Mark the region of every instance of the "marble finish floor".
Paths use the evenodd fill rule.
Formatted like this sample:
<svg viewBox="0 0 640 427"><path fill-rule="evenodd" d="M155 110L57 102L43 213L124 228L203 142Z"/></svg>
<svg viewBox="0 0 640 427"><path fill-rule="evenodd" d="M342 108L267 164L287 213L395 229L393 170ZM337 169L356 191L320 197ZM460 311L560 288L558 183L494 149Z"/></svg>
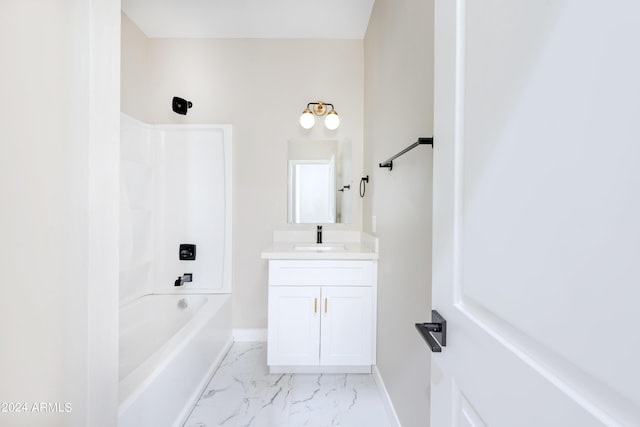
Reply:
<svg viewBox="0 0 640 427"><path fill-rule="evenodd" d="M237 427L321 427L337 426L350 427L391 427L378 390L372 375L362 374L269 374L266 362L266 343L235 343L225 357L184 425L186 427L209 427L214 426Z"/></svg>

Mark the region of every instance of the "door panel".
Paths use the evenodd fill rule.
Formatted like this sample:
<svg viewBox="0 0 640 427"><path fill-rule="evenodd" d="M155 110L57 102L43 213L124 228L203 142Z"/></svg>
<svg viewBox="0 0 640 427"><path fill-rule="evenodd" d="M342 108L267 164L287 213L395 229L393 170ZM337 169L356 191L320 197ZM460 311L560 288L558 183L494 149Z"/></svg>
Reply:
<svg viewBox="0 0 640 427"><path fill-rule="evenodd" d="M368 287L324 287L322 292L321 351L321 365L347 366L352 365L370 365L372 361L372 289Z"/></svg>
<svg viewBox="0 0 640 427"><path fill-rule="evenodd" d="M268 365L272 366L295 365L315 365L319 364L320 320L320 287L278 287L274 286L269 288L268 307L269 316L268 335Z"/></svg>
<svg viewBox="0 0 640 427"><path fill-rule="evenodd" d="M634 367L640 356L640 342L632 325L637 324L636 302L639 298L640 219L640 148L636 126L640 112L640 60L636 53L640 30L640 4L635 2L488 0L471 2L436 0L433 302L448 324L447 348L432 358L432 425L542 426L640 425L640 371Z"/></svg>
<svg viewBox="0 0 640 427"><path fill-rule="evenodd" d="M456 409L457 419L456 426L465 427L486 427L486 425L477 413L465 396L458 391L454 396L454 406Z"/></svg>

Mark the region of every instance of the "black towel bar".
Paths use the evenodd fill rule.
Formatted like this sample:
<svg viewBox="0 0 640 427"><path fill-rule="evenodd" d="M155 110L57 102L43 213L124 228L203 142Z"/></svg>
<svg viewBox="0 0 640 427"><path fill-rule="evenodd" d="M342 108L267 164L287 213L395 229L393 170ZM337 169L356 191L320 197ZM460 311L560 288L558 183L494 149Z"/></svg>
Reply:
<svg viewBox="0 0 640 427"><path fill-rule="evenodd" d="M420 137L416 142L411 145L395 155L383 162L378 165L382 168L387 167L391 171L393 167L393 160L411 150L419 145L423 145L428 144L433 147L433 137Z"/></svg>

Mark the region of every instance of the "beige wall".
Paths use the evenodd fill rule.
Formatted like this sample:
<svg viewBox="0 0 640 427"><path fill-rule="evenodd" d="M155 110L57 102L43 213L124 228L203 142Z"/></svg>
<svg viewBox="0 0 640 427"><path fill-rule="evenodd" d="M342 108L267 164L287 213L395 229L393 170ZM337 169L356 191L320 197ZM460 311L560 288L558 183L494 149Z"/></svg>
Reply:
<svg viewBox="0 0 640 427"><path fill-rule="evenodd" d="M121 85L120 89L121 93L121 97L122 111L139 120L145 122L149 122L149 114L147 106L149 89L148 44L148 39L145 35L125 14L121 13Z"/></svg>
<svg viewBox="0 0 640 427"><path fill-rule="evenodd" d="M267 263L260 259L260 252L270 244L273 230L287 228L308 229L311 237L315 236L315 225L287 226L287 143L289 139L351 139L353 146L354 178L356 186L362 171L363 133L363 41L357 40L148 39L142 44L136 31L123 31L123 73L139 74L143 62L127 58L141 57L136 52L146 52L145 95L135 86L141 79L122 75L122 111L138 118L142 113L150 123L231 123L233 127L233 274L234 328L267 328ZM320 100L333 103L341 118L341 126L334 132L326 130L318 119L314 128L308 131L299 127L298 118L308 102ZM186 117L171 112L171 100L174 95L194 102ZM355 230L361 230L361 198L354 196L354 224L326 227ZM144 96L144 110L139 110L139 96Z"/></svg>
<svg viewBox="0 0 640 427"><path fill-rule="evenodd" d="M433 130L433 2L421 0L376 0L365 38L365 170L371 178L365 199L364 216L365 232L373 229L372 216L376 217L376 233L380 239L378 329L378 366L403 427L424 426L429 425L430 352L414 328L414 323L430 320L431 286L432 149L428 146L420 146L394 161L393 170L379 168L378 164L423 136L432 136Z"/></svg>

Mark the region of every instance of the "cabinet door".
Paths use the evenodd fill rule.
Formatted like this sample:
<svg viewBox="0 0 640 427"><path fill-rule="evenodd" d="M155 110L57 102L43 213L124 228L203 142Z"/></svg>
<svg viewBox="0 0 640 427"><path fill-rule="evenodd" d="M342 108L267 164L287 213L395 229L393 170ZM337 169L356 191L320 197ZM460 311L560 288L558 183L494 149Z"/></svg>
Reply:
<svg viewBox="0 0 640 427"><path fill-rule="evenodd" d="M320 287L296 287L282 286L282 287L269 287L268 308L268 364L276 366L299 365L317 365L319 361L320 321Z"/></svg>
<svg viewBox="0 0 640 427"><path fill-rule="evenodd" d="M368 287L323 287L322 292L322 317L320 355L320 364L341 366L356 365L370 365L372 361L372 337L373 333L372 304L372 289Z"/></svg>

